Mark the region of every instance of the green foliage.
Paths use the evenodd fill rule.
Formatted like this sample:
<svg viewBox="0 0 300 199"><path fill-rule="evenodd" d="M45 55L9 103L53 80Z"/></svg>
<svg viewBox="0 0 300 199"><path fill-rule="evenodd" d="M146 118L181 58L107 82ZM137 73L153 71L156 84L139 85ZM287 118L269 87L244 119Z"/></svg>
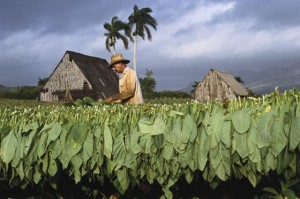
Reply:
<svg viewBox="0 0 300 199"><path fill-rule="evenodd" d="M46 84L49 79L49 77L45 78L38 78L38 85L36 86L40 87L44 86Z"/></svg>
<svg viewBox="0 0 300 199"><path fill-rule="evenodd" d="M112 47L115 53L115 47L117 40L117 39L121 39L124 45L125 49L128 49L128 40L126 36L131 37L130 34L130 28L128 24L120 20L119 20L117 16L113 16L111 20L111 23L104 23L103 27L108 31L104 34L106 37L105 45L107 50L110 52L111 50ZM124 31L125 33L125 35L124 35L119 31Z"/></svg>
<svg viewBox="0 0 300 199"><path fill-rule="evenodd" d="M135 71L137 71L136 68L136 63L137 45L138 37L140 37L144 40L146 35L149 41L153 40L152 39L152 35L150 29L151 26L155 31L157 28L157 23L156 19L152 16L151 17L152 9L147 7L139 9L137 5L134 5L133 9L133 13L128 17L128 23L131 31L134 38L134 55L133 66Z"/></svg>
<svg viewBox="0 0 300 199"><path fill-rule="evenodd" d="M153 71L148 69L146 69L146 73L144 78L139 78L140 84L141 82L141 87L144 99L145 98L148 102L149 100L163 101L160 99L165 98L191 98L191 95L187 93L179 91L162 91L156 92L155 89L156 85L156 81L153 77Z"/></svg>
<svg viewBox="0 0 300 199"><path fill-rule="evenodd" d="M184 98L191 99L192 97L191 95L185 92L179 91L173 91L163 90L165 91L161 91L157 92L155 96L157 97L155 98Z"/></svg>
<svg viewBox="0 0 300 199"><path fill-rule="evenodd" d="M63 170L76 183L80 183L84 178L91 182L96 181L101 182L105 178L109 179L118 191L123 194L131 187L135 187L145 180L151 184L158 183L164 192L164 197L173 198L171 189L182 177L189 183L195 181L196 172L200 172L201 178L215 189L223 182L227 182L231 179L247 179L255 188L263 178L271 174L283 179L282 190L268 188L264 190L279 193L284 192L284 196L292 196L291 188L294 184L293 179L299 177L299 156L300 142L297 135L300 112L299 91L293 90L282 94L276 91L260 98L237 99L229 101L226 109L221 102L208 103L204 104L193 100L170 104L148 103L141 105L110 105L100 102L95 103L91 106L82 105L69 107L63 106L12 107L0 106L0 170L7 178L10 186L19 186L24 188L36 184L43 186L50 180L54 188L59 183L55 180ZM91 103L89 99L84 100Z"/></svg>
<svg viewBox="0 0 300 199"><path fill-rule="evenodd" d="M36 86L24 86L13 88L8 88L6 89L2 92L0 92L0 98L14 99L33 100L37 99L38 96L41 88L48 80L50 78L39 78L38 81L38 85Z"/></svg>
<svg viewBox="0 0 300 199"><path fill-rule="evenodd" d="M244 81L240 78L242 77L236 76L234 77L236 81L240 83L244 83Z"/></svg>
<svg viewBox="0 0 300 199"><path fill-rule="evenodd" d="M63 105L68 107L77 106L91 106L95 105L98 101L94 101L91 97L85 97L82 99L78 99L72 102L67 102L63 103ZM103 100L99 100L100 102Z"/></svg>
<svg viewBox="0 0 300 199"><path fill-rule="evenodd" d="M300 185L299 184L300 179L299 178L295 178L288 181L280 181L280 185L279 189L274 187L266 187L262 188L262 193L259 197L264 199L265 198L286 199L298 199L298 198L296 194L293 190L294 189L297 187L299 190ZM258 196L255 197L258 198Z"/></svg>
<svg viewBox="0 0 300 199"><path fill-rule="evenodd" d="M1 98L16 99L20 99L29 100L36 99L39 93L40 88L35 86L23 86L21 87L17 87L15 90L6 92L2 94Z"/></svg>
<svg viewBox="0 0 300 199"><path fill-rule="evenodd" d="M137 5L134 5L133 9L133 13L128 17L129 23L132 29L132 26L135 26L135 29L133 31L133 36L139 36L143 39L145 39L145 31L146 33L147 37L150 41L152 39L152 35L148 26L150 26L154 29L156 30L157 24L157 22L155 18L150 15L150 14L152 11L152 9L147 7L139 9Z"/></svg>
<svg viewBox="0 0 300 199"><path fill-rule="evenodd" d="M153 77L153 71L148 69L146 69L146 73L144 78L139 78L143 95L143 98L148 99L154 98L155 96L155 90L154 92L156 85L156 81Z"/></svg>
<svg viewBox="0 0 300 199"><path fill-rule="evenodd" d="M192 86L192 90L190 92L191 94L195 94L194 93L197 87L200 82L198 81L194 81L193 85Z"/></svg>

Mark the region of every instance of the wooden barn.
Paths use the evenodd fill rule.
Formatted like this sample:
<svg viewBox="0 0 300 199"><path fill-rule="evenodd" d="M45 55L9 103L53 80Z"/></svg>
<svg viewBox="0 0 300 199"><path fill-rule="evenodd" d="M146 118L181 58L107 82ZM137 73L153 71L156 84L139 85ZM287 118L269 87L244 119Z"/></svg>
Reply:
<svg viewBox="0 0 300 199"><path fill-rule="evenodd" d="M194 99L205 102L208 101L218 100L233 99L239 96L243 97L248 95L248 91L240 85L240 83L236 81L235 77L225 72L213 69L212 68L209 72L198 85L195 90L194 95Z"/></svg>
<svg viewBox="0 0 300 199"><path fill-rule="evenodd" d="M65 99L66 97L70 98L70 97L74 100L78 99L82 99L84 97L90 97L94 99L104 99L118 92L118 77L113 70L107 68L108 62L104 59L96 57L89 56L74 52L70 51L66 51L64 55L61 60L56 67L46 83L41 90L39 94L39 101L59 101Z"/></svg>

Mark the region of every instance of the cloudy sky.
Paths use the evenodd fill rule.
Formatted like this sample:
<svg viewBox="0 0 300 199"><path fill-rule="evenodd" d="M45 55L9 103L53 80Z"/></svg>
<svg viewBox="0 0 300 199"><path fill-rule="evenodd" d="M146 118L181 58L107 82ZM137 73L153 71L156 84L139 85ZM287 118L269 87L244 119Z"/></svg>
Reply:
<svg viewBox="0 0 300 199"><path fill-rule="evenodd" d="M300 60L300 0L271 0L267 1L255 0L224 1L220 0L160 0L52 0L1 0L0 5L0 84L8 86L36 85L39 78L44 78L50 75L67 49L84 54L104 58L110 61L111 54L105 48L105 40L103 24L111 21L112 16L118 16L121 20L126 21L132 12L135 4L140 8L149 7L153 10L152 15L158 22L157 31L152 29L152 41L139 39L137 57L137 72L140 77L144 76L146 69L152 69L157 83L157 90L174 90L186 87L190 82L199 81L212 68L228 71L244 69L252 69L259 70L266 67L287 66ZM133 43L130 43L129 49L125 50L122 43L118 40L116 50L128 59L133 60Z"/></svg>

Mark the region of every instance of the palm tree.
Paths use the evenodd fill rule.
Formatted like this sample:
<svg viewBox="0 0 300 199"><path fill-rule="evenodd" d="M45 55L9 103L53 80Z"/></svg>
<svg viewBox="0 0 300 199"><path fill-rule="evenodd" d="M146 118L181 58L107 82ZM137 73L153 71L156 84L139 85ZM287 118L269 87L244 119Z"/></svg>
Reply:
<svg viewBox="0 0 300 199"><path fill-rule="evenodd" d="M140 36L144 41L145 37L145 30L149 41L151 41L152 37L150 30L148 26L150 26L154 29L156 30L157 23L156 19L151 16L150 14L152 11L151 9L147 7L139 9L137 5L134 5L133 12L128 18L130 27L132 29L133 26L135 26L135 29L132 35L134 36L134 69L136 72L136 58L137 44L138 36Z"/></svg>
<svg viewBox="0 0 300 199"><path fill-rule="evenodd" d="M194 83L192 85L192 91L191 89L190 93L195 94L193 93L197 90L196 89L198 86L200 82L198 81L194 81Z"/></svg>
<svg viewBox="0 0 300 199"><path fill-rule="evenodd" d="M128 49L128 41L127 37L131 38L131 34L130 29L128 24L123 22L120 20L119 20L117 16L113 16L111 20L111 23L104 23L103 27L108 31L104 34L106 37L106 42L105 40L106 48L110 53L111 51L111 47L113 50L113 54L116 54L115 50L115 46L117 39L121 39L123 41L125 49ZM123 30L125 33L125 35L122 34L119 32Z"/></svg>

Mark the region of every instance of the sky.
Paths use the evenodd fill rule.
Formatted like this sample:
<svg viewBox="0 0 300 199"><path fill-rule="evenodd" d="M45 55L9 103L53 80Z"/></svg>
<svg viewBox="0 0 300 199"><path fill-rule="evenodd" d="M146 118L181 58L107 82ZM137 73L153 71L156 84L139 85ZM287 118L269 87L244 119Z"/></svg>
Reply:
<svg viewBox="0 0 300 199"><path fill-rule="evenodd" d="M186 87L189 83L201 80L211 68L226 71L230 71L247 69L258 70L268 67L286 67L300 60L300 0L239 0L233 1L225 0L103 0L0 0L0 85L11 86L37 85L38 79L49 77L67 50L73 51L87 55L103 58L110 62L112 54L106 50L103 24L111 21L112 16L117 16L121 20L127 23L129 15L133 12L134 4L141 8L148 7L152 9L151 15L158 21L157 31L151 28L152 40L139 38L137 46L137 73L139 77L144 77L147 69L152 70L156 83L156 90L177 90ZM122 53L125 58L131 60L128 66L132 66L133 60L133 43L129 43L129 49L125 49L122 41L118 39L116 47L117 53Z"/></svg>

